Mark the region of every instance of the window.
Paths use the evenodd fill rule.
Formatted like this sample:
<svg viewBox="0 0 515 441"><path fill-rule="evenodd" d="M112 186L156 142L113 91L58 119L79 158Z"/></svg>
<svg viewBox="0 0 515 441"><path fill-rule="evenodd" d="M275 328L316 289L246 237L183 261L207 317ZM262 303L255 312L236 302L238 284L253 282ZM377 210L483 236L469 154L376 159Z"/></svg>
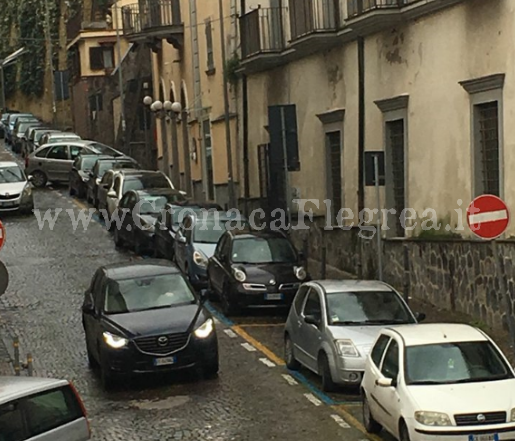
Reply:
<svg viewBox="0 0 515 441"><path fill-rule="evenodd" d="M52 148L52 150L48 153L47 158L48 159L64 160L68 160L68 147L65 145L60 145Z"/></svg>
<svg viewBox="0 0 515 441"><path fill-rule="evenodd" d="M212 144L210 124L210 120L206 120L202 122L203 140L205 152L206 170L206 178L207 194L208 200L214 200L215 197L214 192L214 181Z"/></svg>
<svg viewBox="0 0 515 441"><path fill-rule="evenodd" d="M341 160L342 156L341 147L341 131L335 131L326 133L327 174L327 189L328 197L332 202L332 210L333 218L335 218L342 207L343 202L342 197L342 171Z"/></svg>
<svg viewBox="0 0 515 441"><path fill-rule="evenodd" d="M74 160L82 153L84 149L82 147L76 146L70 146L70 155L72 160Z"/></svg>
<svg viewBox="0 0 515 441"><path fill-rule="evenodd" d="M114 67L114 51L112 46L100 46L98 47L92 47L89 52L90 58L90 66L91 70L95 70L110 69Z"/></svg>
<svg viewBox="0 0 515 441"><path fill-rule="evenodd" d="M390 196L391 208L396 210L394 232L397 237L404 237L405 233L402 224L401 214L405 208L405 150L404 142L405 134L404 119L386 122L387 145L391 181L388 190Z"/></svg>
<svg viewBox="0 0 515 441"><path fill-rule="evenodd" d="M207 59L207 69L208 73L212 73L215 69L214 64L213 44L212 35L212 24L210 20L205 22L205 28L206 37Z"/></svg>
<svg viewBox="0 0 515 441"><path fill-rule="evenodd" d="M46 157L50 149L50 147L49 147L42 149L42 150L35 154L35 156L39 158L43 158Z"/></svg>
<svg viewBox="0 0 515 441"><path fill-rule="evenodd" d="M396 379L399 373L399 349L398 345L396 341L392 339L390 344L385 355L381 369L381 373L387 378Z"/></svg>
<svg viewBox="0 0 515 441"><path fill-rule="evenodd" d="M474 117L475 124L477 152L476 157L476 191L477 195L484 194L492 194L500 197L500 165L499 142L499 110L498 101L475 105L474 108L475 113Z"/></svg>
<svg viewBox="0 0 515 441"><path fill-rule="evenodd" d="M48 391L26 399L24 403L27 416L29 432L29 437L34 437L69 423L83 417L81 408L71 388L67 386L60 389Z"/></svg>
<svg viewBox="0 0 515 441"><path fill-rule="evenodd" d="M0 441L23 441L27 439L26 431L22 413L20 409L19 402L15 401L7 404L0 405Z"/></svg>
<svg viewBox="0 0 515 441"><path fill-rule="evenodd" d="M294 300L294 306L297 313L298 314L300 314L302 307L303 304L310 287L306 285L299 288L299 289Z"/></svg>
<svg viewBox="0 0 515 441"><path fill-rule="evenodd" d="M223 250L224 246L228 239L226 234L224 234L220 239L217 245L216 250L216 256L219 257L223 254Z"/></svg>
<svg viewBox="0 0 515 441"><path fill-rule="evenodd" d="M390 339L391 338L385 335L381 335L375 344L371 352L371 357L375 365L378 367L380 366L381 360L385 349Z"/></svg>
<svg viewBox="0 0 515 441"><path fill-rule="evenodd" d="M308 297L304 310L304 316L313 316L318 319L321 319L321 306L320 297L316 290L311 290Z"/></svg>

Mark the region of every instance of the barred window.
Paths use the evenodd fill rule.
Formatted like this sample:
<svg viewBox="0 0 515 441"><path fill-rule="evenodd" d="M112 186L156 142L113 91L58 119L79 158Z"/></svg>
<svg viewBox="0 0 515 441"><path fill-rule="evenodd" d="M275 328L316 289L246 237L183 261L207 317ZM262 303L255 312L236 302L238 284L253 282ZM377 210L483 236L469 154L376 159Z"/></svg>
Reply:
<svg viewBox="0 0 515 441"><path fill-rule="evenodd" d="M490 194L500 196L500 177L499 154L499 116L498 101L481 104L475 106L476 113L475 117L477 138L476 143L478 150L476 157L476 178L480 181L476 187L478 194Z"/></svg>
<svg viewBox="0 0 515 441"><path fill-rule="evenodd" d="M394 121L388 122L386 124L388 145L390 152L392 184L393 207L396 211L394 232L395 231L397 237L404 237L405 235L401 220L401 214L405 208L405 155L404 148L405 128L403 119Z"/></svg>

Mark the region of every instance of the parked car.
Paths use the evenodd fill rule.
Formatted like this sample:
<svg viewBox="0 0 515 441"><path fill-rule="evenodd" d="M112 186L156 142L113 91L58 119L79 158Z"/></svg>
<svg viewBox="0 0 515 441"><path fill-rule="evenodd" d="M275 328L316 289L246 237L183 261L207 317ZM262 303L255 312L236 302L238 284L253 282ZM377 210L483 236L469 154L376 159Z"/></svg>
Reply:
<svg viewBox="0 0 515 441"><path fill-rule="evenodd" d="M186 215L182 222L177 234L174 244L174 252L175 260L178 266L184 273L188 275L190 282L197 288L208 288L208 275L207 271L208 259L213 256L218 242L228 227L239 221L242 227L249 225L244 217L234 217L227 213L194 213Z"/></svg>
<svg viewBox="0 0 515 441"><path fill-rule="evenodd" d="M17 122L13 131L12 137L13 151L19 154L23 153L22 152L22 147L24 142L26 130L30 127L42 126L42 122L38 120L27 121L26 122L24 118L20 118Z"/></svg>
<svg viewBox="0 0 515 441"><path fill-rule="evenodd" d="M35 134L37 130L51 130L47 127L41 124L30 126L27 128L22 138L22 142L21 153L24 158L33 151L33 143Z"/></svg>
<svg viewBox="0 0 515 441"><path fill-rule="evenodd" d="M210 256L206 256L207 276L208 282L214 296L221 300L224 313L231 315L239 313L244 309L262 307L286 308L290 306L301 283L311 278L304 267L304 258L295 248L290 239L280 232L242 230L236 229L223 234ZM203 260L198 256L192 260L197 264Z"/></svg>
<svg viewBox="0 0 515 441"><path fill-rule="evenodd" d="M101 151L96 147L83 141L68 141L66 142L44 145L31 154L26 159L26 172L34 176L34 185L37 187L44 187L48 181L53 182L68 182L74 160L81 154L95 154L100 155Z"/></svg>
<svg viewBox="0 0 515 441"><path fill-rule="evenodd" d="M36 150L42 145L41 141L44 135L48 133L60 133L60 131L51 129L41 128L40 130L39 128L35 130L33 140L31 140L30 153L34 152Z"/></svg>
<svg viewBox="0 0 515 441"><path fill-rule="evenodd" d="M76 195L78 197L82 199L86 198L87 188L90 177L90 173L98 159L110 159L113 157L94 154L80 154L75 160L72 165L72 168L69 175L69 192L70 196Z"/></svg>
<svg viewBox="0 0 515 441"><path fill-rule="evenodd" d="M325 280L304 283L297 293L286 323L284 337L286 362L289 369L296 370L302 365L322 377L322 386L325 391L333 391L338 385L357 386L362 380L366 358L380 330L385 326L396 324L416 324L425 318L424 314L412 312L399 293L385 283L378 281L341 280Z"/></svg>
<svg viewBox="0 0 515 441"><path fill-rule="evenodd" d="M174 259L174 244L180 225L186 215L194 213L202 213L202 210L213 210L223 212L223 208L218 204L206 202L188 200L184 202L173 204L168 204L162 212L158 215L155 226L155 230L153 240L153 245L154 257L163 257L172 260Z"/></svg>
<svg viewBox="0 0 515 441"><path fill-rule="evenodd" d="M34 208L34 204L32 192L32 186L30 182L32 178L28 178L19 165L15 162L10 162L0 162L0 212L11 211L18 211L23 214L30 214Z"/></svg>
<svg viewBox="0 0 515 441"><path fill-rule="evenodd" d="M98 160L90 173L90 178L88 182L87 194L86 199L98 209L98 191L99 185L105 173L110 170L133 169L140 169L140 165L132 158L125 156L126 157L112 158L104 158Z"/></svg>
<svg viewBox="0 0 515 441"><path fill-rule="evenodd" d="M3 112L0 121L0 138L4 138L8 125L9 116L12 114L16 114L20 112L14 111Z"/></svg>
<svg viewBox="0 0 515 441"><path fill-rule="evenodd" d="M81 138L80 136L74 133L68 132L51 132L44 134L40 141L40 145L58 143L56 142L61 142L75 140L80 140Z"/></svg>
<svg viewBox="0 0 515 441"><path fill-rule="evenodd" d="M422 325L415 327L401 326L382 329L367 360L362 386L364 424L368 432L377 433L383 428L397 439L403 441L419 441L431 439L506 440L515 439L514 408L513 392L515 385L515 372L505 356L491 338L479 329L466 324L451 324L439 323Z"/></svg>
<svg viewBox="0 0 515 441"><path fill-rule="evenodd" d="M152 251L154 230L156 220L160 212L165 208L167 204L171 204L185 200L184 195L179 191L175 189L150 189L137 191L131 189L123 196L115 213L116 218L121 220L121 226L119 229L116 224L109 227L114 229L114 242L117 247L121 247L127 245L135 250L139 255L144 251ZM123 210L128 210L128 212L124 217Z"/></svg>
<svg viewBox="0 0 515 441"><path fill-rule="evenodd" d="M126 170L109 170L103 177L98 188L98 208L106 210L110 218L117 207L123 195L130 190L144 190L165 188L170 189L174 188L170 179L163 173L159 171L125 169Z"/></svg>
<svg viewBox="0 0 515 441"><path fill-rule="evenodd" d="M8 119L6 129L7 127L6 133L5 140L7 144L11 144L12 138L12 133L14 129L17 120L20 118L36 120L38 119L33 115L29 113L17 113L15 114L10 114Z"/></svg>
<svg viewBox="0 0 515 441"><path fill-rule="evenodd" d="M111 388L120 377L133 374L153 373L194 367L207 376L214 376L218 373L219 361L217 337L213 318L204 306L204 301L198 297L182 275L171 263L161 260L146 260L102 267L97 270L85 295L82 318L86 339L87 354L91 365L99 367L102 383L106 389Z"/></svg>
<svg viewBox="0 0 515 441"><path fill-rule="evenodd" d="M86 441L92 438L84 404L73 384L65 380L48 378L1 376L0 381L0 441L19 441L23 440L54 441L60 440L75 441Z"/></svg>

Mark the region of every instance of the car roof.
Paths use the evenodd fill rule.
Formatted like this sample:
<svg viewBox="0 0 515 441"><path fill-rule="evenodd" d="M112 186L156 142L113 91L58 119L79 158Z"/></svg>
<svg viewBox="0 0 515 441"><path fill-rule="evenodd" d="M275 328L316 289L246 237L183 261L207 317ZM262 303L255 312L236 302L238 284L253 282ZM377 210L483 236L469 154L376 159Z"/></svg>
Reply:
<svg viewBox="0 0 515 441"><path fill-rule="evenodd" d="M405 346L413 346L459 342L486 341L490 341L484 333L474 326L466 324L446 323L426 323L428 324L406 325L402 325L384 328L394 332L401 336L404 342Z"/></svg>
<svg viewBox="0 0 515 441"><path fill-rule="evenodd" d="M19 164L13 161L0 161L0 168L4 168L16 166L20 168L21 168Z"/></svg>
<svg viewBox="0 0 515 441"><path fill-rule="evenodd" d="M180 191L176 189L168 188L162 188L160 189L154 189L140 190L134 191L140 198L143 197L148 196L171 195L175 195L180 194Z"/></svg>
<svg viewBox="0 0 515 441"><path fill-rule="evenodd" d="M230 231L233 237L238 240L243 239L260 238L264 239L281 238L287 238L285 235L279 232L268 230L259 231L248 228L244 228L242 229L235 229Z"/></svg>
<svg viewBox="0 0 515 441"><path fill-rule="evenodd" d="M171 262L165 260L155 259L145 259L145 260L120 263L108 265L101 267L109 279L116 280L130 279L140 277L148 277L167 274L181 274L178 268Z"/></svg>
<svg viewBox="0 0 515 441"><path fill-rule="evenodd" d="M135 163L135 160L130 157L126 156L120 157L119 155L118 157L107 155L99 155L100 157L99 161L96 162L100 162L108 161L115 162L131 162Z"/></svg>
<svg viewBox="0 0 515 441"><path fill-rule="evenodd" d="M315 280L310 283L315 283L321 287L326 293L331 293L352 292L354 293L376 291L383 292L389 292L393 291L393 288L384 282L372 280L332 280Z"/></svg>
<svg viewBox="0 0 515 441"><path fill-rule="evenodd" d="M22 377L0 376L0 404L6 403L12 400L37 393L56 388L68 385L68 381L60 379L33 377Z"/></svg>

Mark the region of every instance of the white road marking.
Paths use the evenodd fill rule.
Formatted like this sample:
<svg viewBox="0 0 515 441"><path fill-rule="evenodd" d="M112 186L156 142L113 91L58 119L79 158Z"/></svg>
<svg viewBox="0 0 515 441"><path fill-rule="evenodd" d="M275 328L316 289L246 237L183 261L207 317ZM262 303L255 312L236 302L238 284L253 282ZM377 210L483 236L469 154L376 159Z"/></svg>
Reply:
<svg viewBox="0 0 515 441"><path fill-rule="evenodd" d="M237 334L233 331L230 329L225 329L224 331L226 334L227 335L231 338L236 338L237 336Z"/></svg>
<svg viewBox="0 0 515 441"><path fill-rule="evenodd" d="M472 225L480 223L497 221L507 219L508 215L507 210L497 210L499 211L494 211L476 214L470 215L469 218L469 223Z"/></svg>
<svg viewBox="0 0 515 441"><path fill-rule="evenodd" d="M251 352L255 352L256 350L256 348L250 344L248 343L242 343L242 345L241 346L245 348L247 351Z"/></svg>
<svg viewBox="0 0 515 441"><path fill-rule="evenodd" d="M282 377L287 381L289 385L293 386L298 385L298 382L291 376L287 374L283 374Z"/></svg>
<svg viewBox="0 0 515 441"><path fill-rule="evenodd" d="M266 358L260 358L260 361L264 364L269 367L273 367L277 366L273 362Z"/></svg>
<svg viewBox="0 0 515 441"><path fill-rule="evenodd" d="M349 424L341 417L339 415L333 414L331 416L336 423L341 427L347 429L351 428Z"/></svg>
<svg viewBox="0 0 515 441"><path fill-rule="evenodd" d="M321 406L322 404L323 403L314 396L315 395L308 393L310 394L304 394L305 398L309 401L316 406Z"/></svg>

